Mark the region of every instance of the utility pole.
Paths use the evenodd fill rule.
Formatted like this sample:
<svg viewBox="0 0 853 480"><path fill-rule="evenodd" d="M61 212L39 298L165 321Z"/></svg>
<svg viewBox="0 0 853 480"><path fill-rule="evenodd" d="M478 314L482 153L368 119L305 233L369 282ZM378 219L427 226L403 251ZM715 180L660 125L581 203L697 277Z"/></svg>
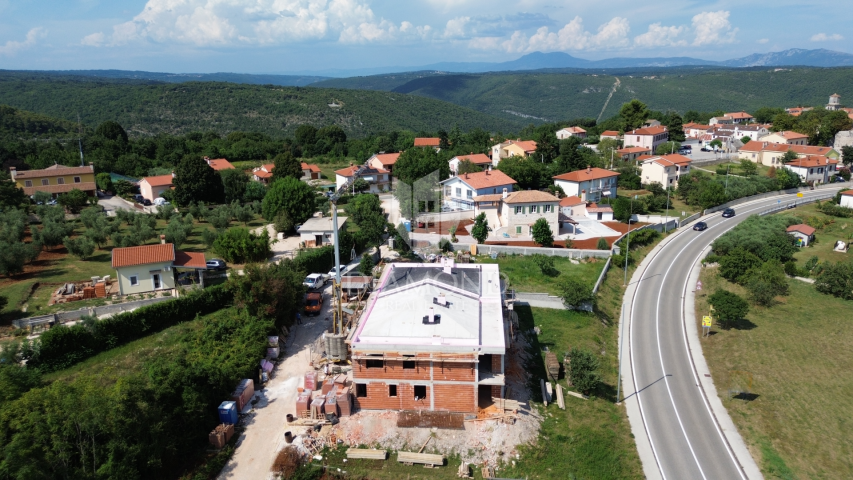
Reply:
<svg viewBox="0 0 853 480"><path fill-rule="evenodd" d="M631 204L629 217L628 224L629 229L626 235L626 245L624 254L625 256L625 260L624 275L623 286L627 286L627 276L628 260L629 252L630 230L630 223L632 218L633 212L633 201L638 195L634 195L631 199Z"/></svg>
<svg viewBox="0 0 853 480"><path fill-rule="evenodd" d="M727 190L728 178L730 166L727 164L726 182L725 185L725 193L727 196Z"/></svg>
<svg viewBox="0 0 853 480"><path fill-rule="evenodd" d="M671 188L667 187L667 203L666 207L665 226L665 234L667 233L668 221L668 212L670 205L669 206L670 198L670 189Z"/></svg>
<svg viewBox="0 0 853 480"><path fill-rule="evenodd" d="M623 301L622 307L620 312L619 341L618 350L617 367L618 371L617 378L617 390L616 403L617 405L621 404L620 396L621 392L621 367L622 345L622 333L625 328L624 320L625 316L625 305Z"/></svg>

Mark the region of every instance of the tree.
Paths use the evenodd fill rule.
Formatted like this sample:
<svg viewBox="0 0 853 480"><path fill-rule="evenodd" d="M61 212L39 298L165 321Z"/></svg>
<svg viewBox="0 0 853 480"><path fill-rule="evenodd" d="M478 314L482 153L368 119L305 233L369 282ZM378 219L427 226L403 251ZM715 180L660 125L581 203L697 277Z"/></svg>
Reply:
<svg viewBox="0 0 853 480"><path fill-rule="evenodd" d="M431 148L411 148L401 153L394 165L394 173L400 181L405 183L411 186L418 180L425 177L433 172L438 171L438 181L449 178L449 163L444 157L448 155L441 155Z"/></svg>
<svg viewBox="0 0 853 480"><path fill-rule="evenodd" d="M828 263L822 264L822 271L816 276L815 287L818 292L831 295L847 300L853 300L853 262L849 261L846 262Z"/></svg>
<svg viewBox="0 0 853 480"><path fill-rule="evenodd" d="M131 182L122 179L117 181L113 184L116 194L123 197L131 195L139 187L135 187Z"/></svg>
<svg viewBox="0 0 853 480"><path fill-rule="evenodd" d="M273 181L290 177L291 178L300 179L302 176L301 162L292 155L290 151L278 154L273 160L274 166L272 174Z"/></svg>
<svg viewBox="0 0 853 480"><path fill-rule="evenodd" d="M683 121L681 116L676 111L670 111L668 114L668 132L670 140L676 142L683 142L686 137L683 128Z"/></svg>
<svg viewBox="0 0 853 480"><path fill-rule="evenodd" d="M753 114L756 122L760 124L767 124L772 122L775 116L781 114L786 114L783 108L762 107L755 110Z"/></svg>
<svg viewBox="0 0 853 480"><path fill-rule="evenodd" d="M743 173L748 176L756 175L758 170L757 164L747 159L740 159L740 168Z"/></svg>
<svg viewBox="0 0 853 480"><path fill-rule="evenodd" d="M607 241L602 237L598 240L596 247L599 250L609 250L610 248L608 245Z"/></svg>
<svg viewBox="0 0 853 480"><path fill-rule="evenodd" d="M740 139L743 144L745 145L751 141L752 140L751 137L747 136L745 136Z"/></svg>
<svg viewBox="0 0 853 480"><path fill-rule="evenodd" d="M231 203L235 201L242 201L244 197L249 181L248 176L242 171L235 169L227 169L219 172L220 174L224 190L225 198L225 203Z"/></svg>
<svg viewBox="0 0 853 480"><path fill-rule="evenodd" d="M191 216L188 215L190 218L188 222L181 219L180 215L175 215L169 222L164 232L166 242L174 244L176 248L180 248L180 246L184 244L191 233L193 228L192 223Z"/></svg>
<svg viewBox="0 0 853 480"><path fill-rule="evenodd" d="M291 232L294 226L294 225L287 212L281 211L275 218L273 223L274 227L277 232L287 234Z"/></svg>
<svg viewBox="0 0 853 480"><path fill-rule="evenodd" d="M89 202L89 196L81 190L74 188L70 192L59 195L57 203L65 207L70 213L75 214L80 212Z"/></svg>
<svg viewBox="0 0 853 480"><path fill-rule="evenodd" d="M232 215L230 205L222 205L216 207L208 212L206 216L207 221L217 230L221 231L227 228L230 224Z"/></svg>
<svg viewBox="0 0 853 480"><path fill-rule="evenodd" d="M787 295L789 291L789 285L782 263L776 260L770 260L757 267L753 267L746 275L746 280L745 285L750 294L752 301L759 305L768 306L772 305L775 297L781 295Z"/></svg>
<svg viewBox="0 0 853 480"><path fill-rule="evenodd" d="M45 219L42 223L42 228L37 230L33 231L33 239L39 244L49 248L62 244L65 237L69 236L73 231L73 227L67 224L63 221L57 221L50 219Z"/></svg>
<svg viewBox="0 0 853 480"><path fill-rule="evenodd" d="M532 257L533 261L539 268L541 273L547 276L555 276L559 275L559 271L557 271L554 267L555 262L553 257L551 256L540 254L533 254Z"/></svg>
<svg viewBox="0 0 853 480"><path fill-rule="evenodd" d="M841 149L842 158L841 159L844 164L849 166L853 166L853 146L842 146Z"/></svg>
<svg viewBox="0 0 853 480"><path fill-rule="evenodd" d="M112 192L114 189L112 180L110 174L105 172L96 174L96 184L98 189L105 192Z"/></svg>
<svg viewBox="0 0 853 480"><path fill-rule="evenodd" d="M257 201L262 201L266 194L267 190L266 186L259 182L250 181L246 186L243 197L243 201L247 203Z"/></svg>
<svg viewBox="0 0 853 480"><path fill-rule="evenodd" d="M263 201L262 208L264 218L271 221L282 211L286 212L295 224L302 224L314 214L316 207L317 195L312 187L305 183L292 177L289 177L274 181Z"/></svg>
<svg viewBox="0 0 853 480"><path fill-rule="evenodd" d="M619 149L617 140L610 138L605 138L598 143L597 150L605 165L609 166L611 162L616 166L621 160L620 156L615 152Z"/></svg>
<svg viewBox="0 0 853 480"><path fill-rule="evenodd" d="M211 249L219 235L219 233L217 230L209 229L204 229L201 234L202 240L207 247Z"/></svg>
<svg viewBox="0 0 853 480"><path fill-rule="evenodd" d="M213 250L224 259L228 262L242 264L244 263L265 261L270 256L270 239L266 228L259 234L251 233L247 228L235 227L220 234L213 244Z"/></svg>
<svg viewBox="0 0 853 480"><path fill-rule="evenodd" d="M577 310L587 303L594 303L595 298L591 287L585 283L573 277L566 277L561 282L559 286L563 303L567 306L575 307Z"/></svg>
<svg viewBox="0 0 853 480"><path fill-rule="evenodd" d="M372 257L368 253L364 253L361 258L359 266L359 271L362 275L367 276L372 276L372 272L374 267L374 263Z"/></svg>
<svg viewBox="0 0 853 480"><path fill-rule="evenodd" d="M368 191L370 188L370 184L364 179L359 177L354 180L351 187L351 191L358 193L362 193Z"/></svg>
<svg viewBox="0 0 853 480"><path fill-rule="evenodd" d="M570 363L568 367L569 372L569 377L573 386L583 393L587 394L596 389L600 381L599 366L599 360L592 352L573 347L570 352Z"/></svg>
<svg viewBox="0 0 853 480"><path fill-rule="evenodd" d="M218 204L223 203L225 199L225 193L222 178L217 171L212 168L198 155L185 155L175 170L175 176L173 180L176 204L189 206L192 202L203 201L207 203Z"/></svg>
<svg viewBox="0 0 853 480"><path fill-rule="evenodd" d="M245 309L248 314L254 317L272 319L277 327L289 327L295 322L295 316L303 302L305 287L301 284L305 274L299 270L291 259L285 259L278 263L247 265L244 271L244 275L232 275L227 282L227 289L233 294L235 306Z"/></svg>
<svg viewBox="0 0 853 480"><path fill-rule="evenodd" d="M37 258L42 247L36 242L28 244L23 242L5 239L0 239L0 275L12 276L22 272L25 264Z"/></svg>
<svg viewBox="0 0 853 480"><path fill-rule="evenodd" d="M738 295L726 290L718 289L715 293L708 297L708 302L713 306L714 312L714 316L723 328L729 328L734 323L745 318L748 313L749 309L748 303Z"/></svg>
<svg viewBox="0 0 853 480"><path fill-rule="evenodd" d="M641 127L649 117L649 112L645 104L638 100L634 99L627 103L623 104L620 110L619 116L621 120L623 128L626 131L635 129Z"/></svg>
<svg viewBox="0 0 853 480"><path fill-rule="evenodd" d="M466 159L459 162L457 168L457 175L462 175L470 173L476 173L482 171L482 169L469 160Z"/></svg>
<svg viewBox="0 0 853 480"><path fill-rule="evenodd" d="M9 173L4 169L0 169L0 208L5 209L17 207L26 201L26 196L23 190L11 181Z"/></svg>
<svg viewBox="0 0 853 480"><path fill-rule="evenodd" d="M485 213L480 213L475 219L474 224L472 228L472 237L477 240L478 244L483 244L488 237L488 225Z"/></svg>
<svg viewBox="0 0 853 480"><path fill-rule="evenodd" d="M503 158L499 163L497 169L518 182L517 189L529 189L538 190L542 185L546 183L545 176L545 168L541 163L518 157Z"/></svg>
<svg viewBox="0 0 853 480"><path fill-rule="evenodd" d="M727 280L736 283L743 284L747 279L746 274L753 268L762 264L762 259L742 247L737 247L721 257L719 261L720 267L720 275Z"/></svg>
<svg viewBox="0 0 853 480"><path fill-rule="evenodd" d="M717 149L721 149L723 145L721 140L719 139L714 139L708 144L711 146L716 148Z"/></svg>
<svg viewBox="0 0 853 480"><path fill-rule="evenodd" d="M100 124L95 130L95 134L110 140L116 141L123 144L128 144L128 136L126 132L120 124L114 121L107 121Z"/></svg>
<svg viewBox="0 0 853 480"><path fill-rule="evenodd" d="M81 260L84 260L90 257L94 251L95 247L95 243L85 237L79 237L72 239L68 237L64 237L63 242L68 252Z"/></svg>
<svg viewBox="0 0 853 480"><path fill-rule="evenodd" d="M357 196L345 206L348 213L350 220L358 226L368 246L378 246L382 241L382 236L385 232L387 223L378 195L368 194Z"/></svg>
<svg viewBox="0 0 853 480"><path fill-rule="evenodd" d="M673 141L669 141L659 145L656 149L655 152L656 155L667 155L677 153L681 146L680 142Z"/></svg>
<svg viewBox="0 0 853 480"><path fill-rule="evenodd" d="M699 195L699 202L703 209L707 209L724 203L728 200L724 186L714 182L707 182L702 185L701 193Z"/></svg>
<svg viewBox="0 0 853 480"><path fill-rule="evenodd" d="M532 235L534 241L544 247L553 247L553 233L547 219L543 218L537 219L532 228Z"/></svg>
<svg viewBox="0 0 853 480"><path fill-rule="evenodd" d="M778 168L775 172L775 177L778 188L784 190L794 188L796 188L801 185L802 181L801 177L790 169L784 168Z"/></svg>
<svg viewBox="0 0 853 480"><path fill-rule="evenodd" d="M92 211L96 212L96 215L92 217L89 224L84 223L87 228L83 235L90 241L95 244L100 248L108 242L110 235L116 231L116 223L110 220L105 216L93 208L91 209L86 209L82 212ZM81 221L83 217L81 213Z"/></svg>

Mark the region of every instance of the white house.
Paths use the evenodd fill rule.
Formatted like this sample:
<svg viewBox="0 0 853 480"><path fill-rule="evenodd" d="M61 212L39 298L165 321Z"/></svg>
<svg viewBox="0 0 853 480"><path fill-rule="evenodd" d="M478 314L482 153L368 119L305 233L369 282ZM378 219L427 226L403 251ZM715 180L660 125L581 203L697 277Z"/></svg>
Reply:
<svg viewBox="0 0 853 480"><path fill-rule="evenodd" d="M569 217L576 216L586 216L586 202L576 196L567 196L560 200L559 207L561 213Z"/></svg>
<svg viewBox="0 0 853 480"><path fill-rule="evenodd" d="M652 126L625 132L623 143L625 147L642 147L650 149L653 154L658 145L668 142L668 134L667 127L663 126Z"/></svg>
<svg viewBox="0 0 853 480"><path fill-rule="evenodd" d="M554 184L562 188L564 193L568 196L577 196L587 202L599 202L603 195L612 199L616 197L617 191L617 182L618 172L597 168L588 167L587 169L566 173L553 177Z"/></svg>
<svg viewBox="0 0 853 480"><path fill-rule="evenodd" d="M749 137L752 142L770 134L769 130L764 125L736 125L735 127L734 136L741 140L744 137Z"/></svg>
<svg viewBox="0 0 853 480"><path fill-rule="evenodd" d="M840 206L853 209L853 190L841 191Z"/></svg>
<svg viewBox="0 0 853 480"><path fill-rule="evenodd" d="M600 136L600 140L609 139L615 140L618 141L622 139L622 137L619 133L618 131L611 130L607 130L602 132Z"/></svg>
<svg viewBox="0 0 853 480"><path fill-rule="evenodd" d="M455 176L458 172L458 167L461 162L468 161L482 169L486 169L492 165L492 160L486 154L474 154L454 156L449 162L450 171Z"/></svg>
<svg viewBox="0 0 853 480"><path fill-rule="evenodd" d="M527 239L532 236L532 228L534 223L541 218L545 218L555 236L559 231L559 207L560 199L550 193L531 190L508 193L482 195L474 197L475 215L485 213L489 225L492 229L492 236L500 238L522 238Z"/></svg>
<svg viewBox="0 0 853 480"><path fill-rule="evenodd" d="M175 249L174 244L161 240L161 244L116 248L112 252L112 267L116 269L120 295L129 295L157 291L174 289L176 285L176 269L193 272L202 283L206 264L204 253L184 252Z"/></svg>
<svg viewBox="0 0 853 480"><path fill-rule="evenodd" d="M796 239L798 246L808 246L810 242L814 240L814 234L817 229L805 224L798 224L787 227L786 232L791 235Z"/></svg>
<svg viewBox="0 0 853 480"><path fill-rule="evenodd" d="M297 233L299 233L301 241L305 243L307 247L319 247L328 244L334 244L334 229L332 217L312 217L297 228ZM337 219L337 228L339 232L346 222L347 218L339 216Z"/></svg>
<svg viewBox="0 0 853 480"><path fill-rule="evenodd" d="M517 182L499 170L486 170L482 172L471 173L455 176L441 182L444 195L443 207L465 210L474 209L474 197L491 194L501 194L505 192L510 193Z"/></svg>
<svg viewBox="0 0 853 480"><path fill-rule="evenodd" d="M373 193L380 193L390 189L390 172L380 168L357 166L351 166L346 168L335 171L336 177L336 189L339 189L356 176L364 180L370 185L368 192Z"/></svg>
<svg viewBox="0 0 853 480"><path fill-rule="evenodd" d="M770 133L760 138L762 142L791 145L808 145L808 135L791 131L781 131Z"/></svg>
<svg viewBox="0 0 853 480"><path fill-rule="evenodd" d="M836 174L838 161L821 155L809 155L791 161L784 164L784 167L799 175L802 181L807 182L827 183L830 177Z"/></svg>
<svg viewBox="0 0 853 480"><path fill-rule="evenodd" d="M567 139L571 137L586 138L587 134L586 130L580 127L576 126L572 126L557 131L556 135L558 139Z"/></svg>
<svg viewBox="0 0 853 480"><path fill-rule="evenodd" d="M689 172L690 168L691 159L679 154L670 154L672 155L653 156L642 161L641 168L641 178L643 184L647 184L657 182L666 188L671 187L677 187L680 176Z"/></svg>

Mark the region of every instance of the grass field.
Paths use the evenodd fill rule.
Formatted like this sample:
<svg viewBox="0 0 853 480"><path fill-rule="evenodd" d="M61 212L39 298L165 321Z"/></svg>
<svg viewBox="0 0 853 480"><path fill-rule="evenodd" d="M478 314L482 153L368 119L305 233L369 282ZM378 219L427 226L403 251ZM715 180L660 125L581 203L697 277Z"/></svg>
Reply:
<svg viewBox="0 0 853 480"><path fill-rule="evenodd" d="M560 274L552 276L543 275L540 269L534 262L532 256L509 255L495 260L488 257L478 257L478 263L498 263L502 274L508 278L509 283L506 287L521 292L546 293L553 295L560 295L560 280L570 276L579 279L591 287L596 283L606 261L602 259L593 259L574 264L567 258L561 257L553 257L555 261L554 267Z"/></svg>
<svg viewBox="0 0 853 480"><path fill-rule="evenodd" d="M670 198L671 207L669 211L669 216L676 218L684 218L698 212L697 207L688 205L676 197L673 193ZM642 196L651 194L646 189L634 190L620 189L617 195L620 197L630 198L635 195ZM659 212L648 212L652 215L666 215L666 210Z"/></svg>
<svg viewBox="0 0 853 480"><path fill-rule="evenodd" d="M790 280L791 294L769 308L751 306L746 319L739 327L728 330L713 329L715 333L702 341L704 354L723 402L767 478L799 478L830 479L853 478L853 387L853 322L850 313L853 303L818 293L811 284ZM696 297L697 320L708 311L707 296L720 287L744 295L743 289L720 278L715 268L703 269L701 280L705 286L704 292ZM749 385L750 376L752 384L748 400L728 398L727 391L735 385Z"/></svg>
<svg viewBox="0 0 853 480"><path fill-rule="evenodd" d="M809 204L790 211L790 213L801 218L807 223L811 217L823 220L829 220L834 222L816 230L815 237L816 241L809 246L801 249L795 256L800 267L810 258L816 255L820 261L840 262L853 258L853 253L841 253L832 251L837 240L848 242L853 240L853 218L842 218L829 216L818 211L816 204Z"/></svg>

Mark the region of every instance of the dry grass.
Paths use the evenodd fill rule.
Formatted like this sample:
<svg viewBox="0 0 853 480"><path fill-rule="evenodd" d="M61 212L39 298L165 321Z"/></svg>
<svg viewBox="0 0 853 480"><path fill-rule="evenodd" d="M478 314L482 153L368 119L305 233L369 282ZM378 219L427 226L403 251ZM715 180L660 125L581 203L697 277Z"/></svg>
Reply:
<svg viewBox="0 0 853 480"><path fill-rule="evenodd" d="M715 334L702 341L704 353L723 402L765 474L769 478L853 478L853 381L853 322L849 313L853 303L817 293L811 284L791 280L791 295L779 299L780 303L769 308L753 307L739 329L724 330L714 327ZM715 268L703 269L701 279L706 288L696 299L697 321L708 311L707 297L719 287L744 295L743 289L720 278ZM726 393L731 384L746 384L750 375L736 372L748 372L752 377L751 400L730 399Z"/></svg>
<svg viewBox="0 0 853 480"><path fill-rule="evenodd" d="M818 220L831 221L832 223L817 229L815 235L816 241L809 246L801 249L795 256L801 267L810 257L817 256L820 261L840 262L852 258L853 254L833 252L834 245L837 240L849 242L853 236L853 218L846 218L832 217L824 214L817 210L817 204L809 204L790 211L791 214L800 217L803 221L808 223L811 219ZM820 223L812 222L813 226L818 227Z"/></svg>

